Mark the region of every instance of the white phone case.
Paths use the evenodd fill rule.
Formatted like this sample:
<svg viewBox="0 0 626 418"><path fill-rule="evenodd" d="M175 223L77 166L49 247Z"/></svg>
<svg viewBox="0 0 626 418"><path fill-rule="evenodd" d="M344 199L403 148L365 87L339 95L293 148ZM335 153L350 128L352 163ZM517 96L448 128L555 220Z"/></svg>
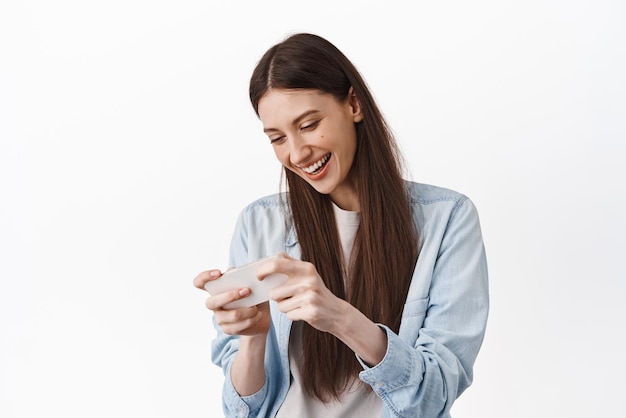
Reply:
<svg viewBox="0 0 626 418"><path fill-rule="evenodd" d="M262 280L258 279L256 273L258 266L264 262L273 259L280 257L277 255L272 255L255 261L226 272L218 279L207 282L204 287L212 295L236 289L248 288L252 291L249 296L224 305L224 309L230 309L253 306L268 300L271 289L286 282L288 275L277 273L267 276Z"/></svg>

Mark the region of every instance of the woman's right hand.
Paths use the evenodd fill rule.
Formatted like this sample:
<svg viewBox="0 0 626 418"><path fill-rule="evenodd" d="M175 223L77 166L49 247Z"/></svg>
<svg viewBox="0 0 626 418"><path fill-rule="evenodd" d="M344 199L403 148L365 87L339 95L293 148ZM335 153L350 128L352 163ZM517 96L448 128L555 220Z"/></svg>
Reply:
<svg viewBox="0 0 626 418"><path fill-rule="evenodd" d="M231 302L247 297L250 293L250 289L246 288L225 292L210 296L206 300L206 307L212 311L216 322L225 334L233 335L250 336L265 335L268 333L271 320L270 315L269 303L265 302L252 307L231 309L223 309L224 306ZM202 272L195 277L193 281L195 287L205 291L204 286L207 282L218 279L222 274L219 270L208 270Z"/></svg>

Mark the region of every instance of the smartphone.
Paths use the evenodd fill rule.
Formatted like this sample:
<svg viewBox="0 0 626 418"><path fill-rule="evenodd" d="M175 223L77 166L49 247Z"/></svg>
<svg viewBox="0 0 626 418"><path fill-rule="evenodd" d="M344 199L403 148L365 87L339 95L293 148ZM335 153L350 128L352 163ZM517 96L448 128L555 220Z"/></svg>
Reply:
<svg viewBox="0 0 626 418"><path fill-rule="evenodd" d="M249 296L224 305L224 309L232 309L253 306L268 300L271 289L286 282L288 275L277 273L266 276L263 280L259 280L256 273L258 267L263 263L272 259L281 258L277 255L272 255L244 265L226 272L217 279L207 282L204 287L212 295L242 288L249 288L251 292Z"/></svg>

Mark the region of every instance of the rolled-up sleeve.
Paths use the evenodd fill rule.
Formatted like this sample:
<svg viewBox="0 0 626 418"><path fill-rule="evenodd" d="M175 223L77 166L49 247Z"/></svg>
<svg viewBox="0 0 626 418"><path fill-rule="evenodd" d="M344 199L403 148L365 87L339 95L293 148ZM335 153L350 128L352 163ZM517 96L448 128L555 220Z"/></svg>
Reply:
<svg viewBox="0 0 626 418"><path fill-rule="evenodd" d="M487 263L478 215L472 202L465 197L456 203L445 225L432 273L423 323L414 342L410 343L383 325L379 325L386 331L388 343L386 355L379 364L369 367L359 359L362 365L361 380L369 384L384 401L384 416L395 417L448 417L453 403L462 392L471 384L473 376L473 366L484 337L489 307Z"/></svg>
<svg viewBox="0 0 626 418"><path fill-rule="evenodd" d="M220 367L224 372L225 377L222 396L224 413L228 416L242 418L255 416L265 400L267 395L267 373L265 385L256 393L245 397L240 397L233 385L230 377L230 373L234 358L238 350L240 337L224 334L214 320L213 324L217 331L217 336L212 343L212 362ZM243 210L239 216L231 240L229 266L238 266L248 262L248 228L247 211Z"/></svg>
<svg viewBox="0 0 626 418"><path fill-rule="evenodd" d="M212 361L224 371L224 380L222 398L224 415L230 417L265 417L273 415L271 411L278 409L277 395L282 392L278 389L288 385L288 370L283 373L277 335L278 331L275 326L275 319L273 315L266 346L265 371L265 382L259 391L249 396L239 396L232 383L231 376L231 369L239 348L240 336L224 334L218 325L213 321L217 334L212 343ZM277 199L268 199L254 202L248 206L240 213L231 239L229 265L236 267L284 249L284 231L279 226L283 225Z"/></svg>

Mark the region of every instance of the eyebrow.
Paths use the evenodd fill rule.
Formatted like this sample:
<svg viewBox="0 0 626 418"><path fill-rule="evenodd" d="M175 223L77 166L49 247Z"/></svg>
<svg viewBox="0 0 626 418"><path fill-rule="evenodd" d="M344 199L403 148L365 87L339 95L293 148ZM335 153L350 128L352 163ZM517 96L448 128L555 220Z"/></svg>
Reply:
<svg viewBox="0 0 626 418"><path fill-rule="evenodd" d="M296 125L301 121L312 114L319 113L319 111L314 109L313 109L306 111L297 117L292 121L292 125ZM279 131L278 129L269 127L271 128L264 128L264 133Z"/></svg>

